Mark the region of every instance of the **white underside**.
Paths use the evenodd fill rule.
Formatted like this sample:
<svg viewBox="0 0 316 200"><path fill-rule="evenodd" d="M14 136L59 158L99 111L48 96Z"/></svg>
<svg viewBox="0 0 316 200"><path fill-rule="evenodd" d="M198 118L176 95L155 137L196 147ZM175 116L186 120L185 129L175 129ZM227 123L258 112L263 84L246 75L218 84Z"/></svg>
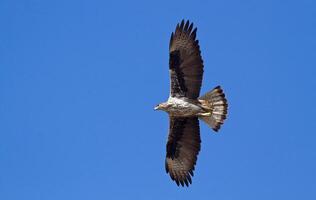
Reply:
<svg viewBox="0 0 316 200"><path fill-rule="evenodd" d="M168 113L173 116L181 116L185 117L192 116L197 116L199 112L200 113L204 111L203 110L201 107L186 101L185 100L174 97L169 97L168 101L166 102L170 105L171 105L168 109Z"/></svg>

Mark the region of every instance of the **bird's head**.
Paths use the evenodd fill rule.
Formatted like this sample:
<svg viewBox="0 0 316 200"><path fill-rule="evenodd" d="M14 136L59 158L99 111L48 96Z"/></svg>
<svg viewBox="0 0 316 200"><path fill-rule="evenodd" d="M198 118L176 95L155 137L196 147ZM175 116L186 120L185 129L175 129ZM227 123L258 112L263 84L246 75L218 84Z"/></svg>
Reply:
<svg viewBox="0 0 316 200"><path fill-rule="evenodd" d="M156 106L155 106L154 110L162 110L167 111L167 110L169 106L166 102L165 103L161 103Z"/></svg>

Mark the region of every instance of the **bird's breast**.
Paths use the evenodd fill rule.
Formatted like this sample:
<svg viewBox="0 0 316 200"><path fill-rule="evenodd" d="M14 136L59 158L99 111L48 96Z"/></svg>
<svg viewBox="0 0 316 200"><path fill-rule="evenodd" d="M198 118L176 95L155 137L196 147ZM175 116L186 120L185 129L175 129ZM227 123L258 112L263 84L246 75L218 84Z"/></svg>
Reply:
<svg viewBox="0 0 316 200"><path fill-rule="evenodd" d="M172 116L187 117L191 116L195 116L203 110L199 105L191 102L189 102L183 99L172 97L171 96L168 100L169 107L168 109L168 113Z"/></svg>

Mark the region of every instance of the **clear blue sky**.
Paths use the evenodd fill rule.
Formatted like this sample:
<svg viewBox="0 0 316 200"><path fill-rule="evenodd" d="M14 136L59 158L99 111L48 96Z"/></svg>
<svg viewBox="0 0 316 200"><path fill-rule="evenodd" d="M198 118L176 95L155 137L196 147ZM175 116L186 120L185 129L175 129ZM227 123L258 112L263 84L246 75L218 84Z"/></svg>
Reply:
<svg viewBox="0 0 316 200"><path fill-rule="evenodd" d="M293 1L270 0L266 1L184 1L101 1L63 0L47 1L33 0L19 1L1 0L0 6L0 200L7 200L86 200L135 199L139 200L210 199L219 200L316 199L316 77L316 2L311 0ZM215 134L205 124L201 124L202 149L200 153L192 186L188 188L178 188L165 172L164 165L166 139L168 130L168 116L162 112L154 112L153 107L158 103L167 99L169 92L168 61L168 48L169 38L177 23L183 18L192 20L198 27L198 34L205 66L202 94L220 84L225 90L229 103L229 117L219 134Z"/></svg>

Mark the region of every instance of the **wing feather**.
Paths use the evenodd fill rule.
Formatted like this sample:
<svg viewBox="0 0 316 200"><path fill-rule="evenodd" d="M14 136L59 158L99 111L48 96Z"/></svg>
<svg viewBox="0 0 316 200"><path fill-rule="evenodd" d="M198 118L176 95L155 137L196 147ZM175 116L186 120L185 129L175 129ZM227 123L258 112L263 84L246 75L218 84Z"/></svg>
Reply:
<svg viewBox="0 0 316 200"><path fill-rule="evenodd" d="M197 28L193 28L193 24L188 21L184 22L182 19L182 22L176 26L175 32L171 34L169 46L169 67L171 83L170 96L175 97L186 97L190 99L197 99L199 96L203 75L203 62L199 45L199 41L196 40L196 36Z"/></svg>
<svg viewBox="0 0 316 200"><path fill-rule="evenodd" d="M177 185L188 186L192 181L191 176L193 176L193 172L197 159L198 154L200 150L200 144L201 142L200 137L199 122L197 117L183 118L185 117L170 117L170 127L167 145L166 161L165 162L166 172L170 174L171 179L175 181Z"/></svg>

